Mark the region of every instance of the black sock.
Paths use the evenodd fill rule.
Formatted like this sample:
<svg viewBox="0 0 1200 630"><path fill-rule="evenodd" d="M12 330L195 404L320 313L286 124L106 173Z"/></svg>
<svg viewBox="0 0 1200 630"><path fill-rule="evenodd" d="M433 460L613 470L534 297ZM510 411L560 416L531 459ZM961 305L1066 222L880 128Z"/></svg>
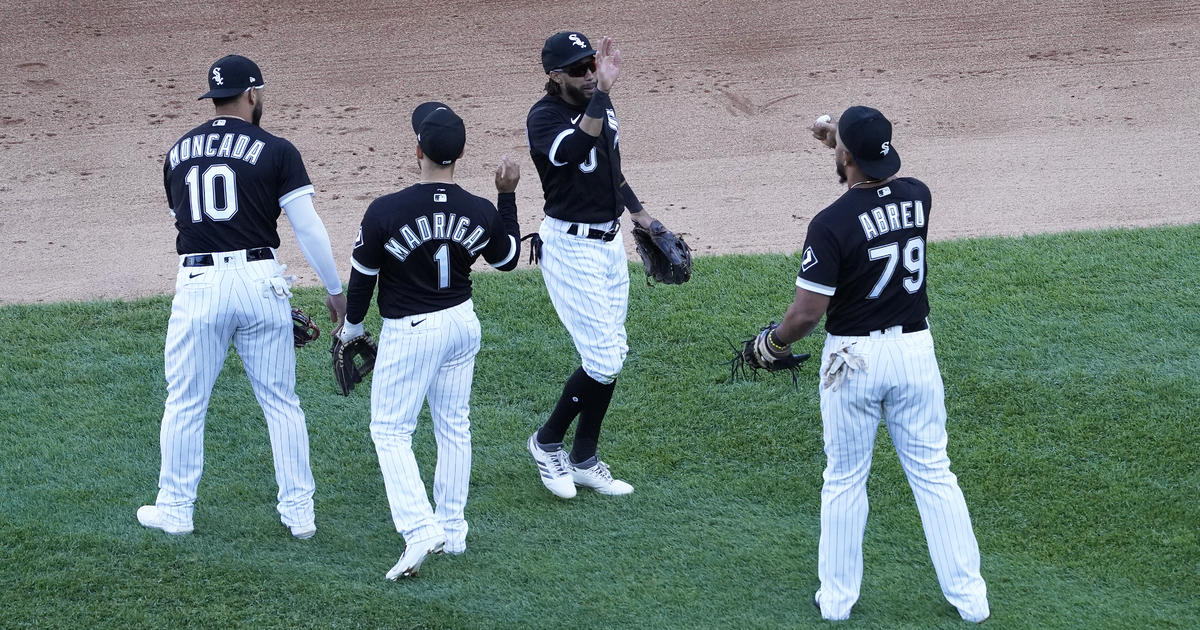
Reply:
<svg viewBox="0 0 1200 630"><path fill-rule="evenodd" d="M615 381L607 384L602 384L588 377L585 389L581 398L582 405L579 412L579 419L569 460L574 463L582 463L596 455L599 435L602 423L611 401L615 388Z"/></svg>
<svg viewBox="0 0 1200 630"><path fill-rule="evenodd" d="M546 423L540 428L536 439L541 444L546 445L563 442L563 438L568 428L580 411L582 396L588 382L595 383L580 366L568 379L564 386L559 400Z"/></svg>

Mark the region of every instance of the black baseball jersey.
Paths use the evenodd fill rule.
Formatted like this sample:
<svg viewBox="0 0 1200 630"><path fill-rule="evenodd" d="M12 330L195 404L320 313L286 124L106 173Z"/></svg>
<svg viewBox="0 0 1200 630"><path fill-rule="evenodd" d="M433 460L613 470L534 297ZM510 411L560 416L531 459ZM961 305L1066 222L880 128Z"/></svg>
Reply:
<svg viewBox="0 0 1200 630"><path fill-rule="evenodd" d="M495 267L505 270L515 267L519 253L519 230L514 193L499 194L500 211L489 200L470 194L456 184L421 183L377 199L370 204L363 218L351 259L353 270L348 292L348 320L357 323L365 316L377 275L379 285L378 304L381 315L386 318L398 318L441 310L460 304L471 297L470 267L480 255Z"/></svg>
<svg viewBox="0 0 1200 630"><path fill-rule="evenodd" d="M929 312L925 278L925 251L931 200L929 188L916 178L899 178L877 188L850 189L811 220L804 246L801 269L796 283L798 287L831 297L826 316L825 330L834 335L863 335L892 326L922 322Z"/></svg>
<svg viewBox="0 0 1200 630"><path fill-rule="evenodd" d="M624 211L625 203L619 189L622 180L619 147L619 129L614 109L607 109L601 135L593 139L577 127L587 107L571 105L556 95L546 95L531 108L527 118L527 138L532 159L539 174L545 198L544 214L558 219L575 222L598 223L615 219ZM580 137L589 140L586 146L580 142Z"/></svg>
<svg viewBox="0 0 1200 630"><path fill-rule="evenodd" d="M183 254L229 251L261 247L277 248L280 244L277 225L282 205L303 194L312 194L313 188L299 152L289 141L275 136L250 123L234 117L218 117L191 130L171 147L164 162L164 182L168 204L178 229L177 252Z"/></svg>

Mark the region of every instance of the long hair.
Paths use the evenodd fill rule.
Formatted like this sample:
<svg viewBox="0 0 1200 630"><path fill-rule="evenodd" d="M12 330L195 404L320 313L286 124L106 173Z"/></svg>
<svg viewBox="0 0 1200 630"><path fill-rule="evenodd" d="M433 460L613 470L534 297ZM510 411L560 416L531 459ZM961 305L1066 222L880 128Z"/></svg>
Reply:
<svg viewBox="0 0 1200 630"><path fill-rule="evenodd" d="M560 96L562 92L562 89L560 85L552 80L548 79L545 87L545 91L550 95Z"/></svg>

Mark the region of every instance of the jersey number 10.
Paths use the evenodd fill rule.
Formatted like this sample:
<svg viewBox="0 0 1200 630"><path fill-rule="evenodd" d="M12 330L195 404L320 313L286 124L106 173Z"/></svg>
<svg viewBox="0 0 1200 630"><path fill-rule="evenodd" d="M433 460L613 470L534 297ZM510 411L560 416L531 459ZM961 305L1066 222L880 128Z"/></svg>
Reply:
<svg viewBox="0 0 1200 630"><path fill-rule="evenodd" d="M888 260L885 269L867 297L872 300L879 297L890 281L896 270L898 261L902 261L906 270L915 275L911 277L905 277L902 282L903 288L910 294L916 293L921 287L924 279L925 261L925 241L920 237L913 237L906 242L902 251L898 242L872 248L868 250L869 259L873 261L884 259Z"/></svg>
<svg viewBox="0 0 1200 630"><path fill-rule="evenodd" d="M201 212L215 221L227 221L237 213L236 176L232 168L226 164L210 165L201 176L198 165L190 168L185 178L189 196L191 218L194 223L202 222ZM224 206L218 206L216 191L218 185L222 187Z"/></svg>

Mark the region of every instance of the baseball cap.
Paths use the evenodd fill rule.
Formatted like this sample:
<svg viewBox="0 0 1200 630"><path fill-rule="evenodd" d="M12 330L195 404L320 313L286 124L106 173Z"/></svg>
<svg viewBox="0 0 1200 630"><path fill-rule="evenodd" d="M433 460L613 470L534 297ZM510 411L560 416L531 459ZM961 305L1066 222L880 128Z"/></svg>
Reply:
<svg viewBox="0 0 1200 630"><path fill-rule="evenodd" d="M228 55L216 61L210 66L208 74L209 91L197 99L201 100L207 98L225 98L238 95L249 88L260 87L264 84L259 67L248 58L238 55Z"/></svg>
<svg viewBox="0 0 1200 630"><path fill-rule="evenodd" d="M417 129L418 143L425 156L437 163L444 165L452 164L462 153L465 146L465 126L463 120L447 107L433 107L431 112L422 119Z"/></svg>
<svg viewBox="0 0 1200 630"><path fill-rule="evenodd" d="M877 179L885 179L893 175L899 170L901 163L900 156L891 144L892 136L892 125L882 113L875 109L863 106L853 106L844 111L838 122L838 132L841 137L843 145L849 152L861 171L868 176Z"/></svg>
<svg viewBox="0 0 1200 630"><path fill-rule="evenodd" d="M571 31L563 31L551 35L545 42L541 54L542 64L546 73L564 68L579 60L596 55L596 51L591 46L589 41L582 33Z"/></svg>
<svg viewBox="0 0 1200 630"><path fill-rule="evenodd" d="M451 109L446 104L435 101L431 101L420 104L416 107L412 114L412 126L414 133L419 134L419 126L429 114L438 109Z"/></svg>

